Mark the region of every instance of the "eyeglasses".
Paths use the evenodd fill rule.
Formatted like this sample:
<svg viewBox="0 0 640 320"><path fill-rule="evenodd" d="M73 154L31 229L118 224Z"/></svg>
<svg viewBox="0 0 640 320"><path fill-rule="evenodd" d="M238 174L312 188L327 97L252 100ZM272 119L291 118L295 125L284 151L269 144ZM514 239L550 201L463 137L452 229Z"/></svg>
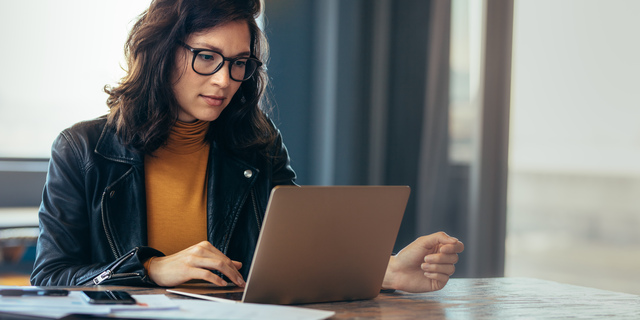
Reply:
<svg viewBox="0 0 640 320"><path fill-rule="evenodd" d="M220 53L212 50L206 49L193 48L184 43L180 42L181 45L193 53L192 68L195 72L201 75L211 75L219 71L223 66L225 61L229 61L229 74L231 79L239 82L248 80L262 64L261 60L251 57L226 58Z"/></svg>

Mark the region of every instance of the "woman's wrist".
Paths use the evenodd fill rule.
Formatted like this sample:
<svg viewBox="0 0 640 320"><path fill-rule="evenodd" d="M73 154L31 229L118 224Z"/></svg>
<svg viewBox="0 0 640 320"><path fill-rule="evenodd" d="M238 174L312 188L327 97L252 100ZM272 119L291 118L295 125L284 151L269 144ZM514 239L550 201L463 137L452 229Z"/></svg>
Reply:
<svg viewBox="0 0 640 320"><path fill-rule="evenodd" d="M153 256L144 262L144 267L148 276L150 277L151 271L151 266L152 260L156 258L156 256Z"/></svg>
<svg viewBox="0 0 640 320"><path fill-rule="evenodd" d="M385 273L382 285L382 289L385 290L395 290L395 283L394 279L395 273L395 256L391 256Z"/></svg>

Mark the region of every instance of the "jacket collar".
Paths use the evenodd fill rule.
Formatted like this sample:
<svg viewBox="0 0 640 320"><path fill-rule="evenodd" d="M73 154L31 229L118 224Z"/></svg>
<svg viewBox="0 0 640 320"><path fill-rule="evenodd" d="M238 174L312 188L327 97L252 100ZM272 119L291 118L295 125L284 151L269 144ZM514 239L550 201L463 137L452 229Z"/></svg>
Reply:
<svg viewBox="0 0 640 320"><path fill-rule="evenodd" d="M144 154L136 150L126 146L121 143L120 139L116 134L116 130L114 126L106 124L103 129L100 137L96 145L95 152L109 160L131 164L139 164L144 162Z"/></svg>
<svg viewBox="0 0 640 320"><path fill-rule="evenodd" d="M107 123L104 127L96 145L95 152L107 159L118 162L122 162L130 164L140 164L144 162L144 153L138 151L122 144L119 137L117 136L115 127ZM240 166L256 171L255 165L246 162L237 157L222 151L220 153L225 156L223 158L235 163ZM221 150L214 141L211 147L211 154L216 150Z"/></svg>

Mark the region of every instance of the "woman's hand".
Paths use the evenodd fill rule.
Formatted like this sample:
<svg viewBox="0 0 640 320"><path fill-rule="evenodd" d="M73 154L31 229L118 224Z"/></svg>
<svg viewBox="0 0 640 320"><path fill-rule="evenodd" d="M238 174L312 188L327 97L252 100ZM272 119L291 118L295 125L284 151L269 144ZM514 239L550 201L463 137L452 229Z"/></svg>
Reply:
<svg viewBox="0 0 640 320"><path fill-rule="evenodd" d="M444 287L455 270L454 264L458 261L458 254L464 250L464 244L457 239L449 236L443 232L439 232L426 236L420 237L403 249L395 256L390 259L383 283L384 288L395 289L410 292L424 292L440 290Z"/></svg>
<svg viewBox="0 0 640 320"><path fill-rule="evenodd" d="M172 287L193 279L199 279L207 281L220 286L225 286L228 284L221 278L210 271L215 270L219 271L240 287L244 287L245 283L241 275L238 270L243 264L237 261L232 261L210 243L206 240L179 252L169 256L152 258L148 268L149 278L160 286Z"/></svg>

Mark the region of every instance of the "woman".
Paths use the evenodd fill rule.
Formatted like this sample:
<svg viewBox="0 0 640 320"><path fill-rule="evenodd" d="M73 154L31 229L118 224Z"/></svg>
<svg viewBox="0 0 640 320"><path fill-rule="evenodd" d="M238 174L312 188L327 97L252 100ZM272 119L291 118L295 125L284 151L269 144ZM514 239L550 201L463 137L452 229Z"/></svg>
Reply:
<svg viewBox="0 0 640 320"><path fill-rule="evenodd" d="M128 72L116 88L107 88L109 116L77 124L61 133L54 143L40 211L40 233L31 281L33 285L72 285L105 284L174 286L190 280L203 280L226 286L225 278L239 286L243 286L255 248L269 192L274 185L294 184L295 176L280 134L260 107L268 76L262 63L267 57L266 41L255 20L261 9L259 0L176 1L156 0L133 27L126 44ZM391 258L383 286L408 291L429 291L443 288L452 273L463 246L457 239L439 233L421 238Z"/></svg>

